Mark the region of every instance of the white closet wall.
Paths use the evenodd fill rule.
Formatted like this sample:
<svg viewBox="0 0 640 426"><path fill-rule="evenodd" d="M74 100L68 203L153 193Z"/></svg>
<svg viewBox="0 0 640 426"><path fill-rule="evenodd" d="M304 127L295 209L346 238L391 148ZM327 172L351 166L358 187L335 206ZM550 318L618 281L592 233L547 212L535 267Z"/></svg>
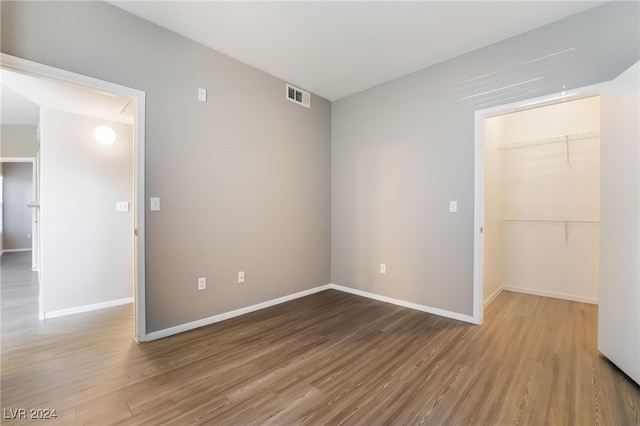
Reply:
<svg viewBox="0 0 640 426"><path fill-rule="evenodd" d="M489 297L491 289L504 289L586 302L597 303L598 286L600 177L600 97L592 97L489 118L485 123L485 158L491 159L492 163L485 163L485 188L493 187L485 198L485 217L489 244L485 243L485 277L485 297ZM497 227L498 231L489 236L490 232Z"/></svg>

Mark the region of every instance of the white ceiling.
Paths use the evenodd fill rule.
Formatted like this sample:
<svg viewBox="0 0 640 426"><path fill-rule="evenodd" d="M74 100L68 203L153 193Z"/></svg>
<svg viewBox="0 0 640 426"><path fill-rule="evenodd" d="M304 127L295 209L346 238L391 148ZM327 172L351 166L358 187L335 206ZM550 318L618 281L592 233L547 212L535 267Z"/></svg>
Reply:
<svg viewBox="0 0 640 426"><path fill-rule="evenodd" d="M0 124L38 124L40 107L98 118L121 123L132 124L134 116L134 108L130 107L123 111L129 100L120 96L83 87L61 81L14 72L7 69L0 69L1 104L0 117Z"/></svg>
<svg viewBox="0 0 640 426"><path fill-rule="evenodd" d="M605 1L478 1L369 2L363 1L299 2L159 1L108 1L116 6L314 93L333 101L382 83L599 5Z"/></svg>

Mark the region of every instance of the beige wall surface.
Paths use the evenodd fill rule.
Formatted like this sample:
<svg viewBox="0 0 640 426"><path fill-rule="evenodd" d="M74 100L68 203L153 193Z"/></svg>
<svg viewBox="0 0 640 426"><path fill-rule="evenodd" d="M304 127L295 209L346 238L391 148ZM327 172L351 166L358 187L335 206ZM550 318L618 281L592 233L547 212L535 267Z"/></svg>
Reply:
<svg viewBox="0 0 640 426"><path fill-rule="evenodd" d="M486 118L483 124L483 167L484 209L483 224L484 228L483 243L483 302L487 303L503 287L503 239L501 221L504 215L502 211L503 203L503 187L502 164L499 146L503 141L503 126L504 116Z"/></svg>
<svg viewBox="0 0 640 426"><path fill-rule="evenodd" d="M634 2L611 2L582 13L464 55L332 103L332 283L467 315L472 315L474 228L474 111L533 97L610 80L640 57L639 4ZM448 213L449 200L458 200L458 213ZM387 274L378 273L379 263L387 263Z"/></svg>
<svg viewBox="0 0 640 426"><path fill-rule="evenodd" d="M594 96L489 118L485 122L485 159L494 161L485 162L485 178L500 171L499 179L485 179L485 300L494 290L496 269L501 268L499 284L506 288L596 303L598 299L599 229L598 223L582 223L578 221L598 221L600 217L600 96ZM515 222L512 220L569 220L565 233L565 223L552 222ZM557 138L558 143L535 145L530 144L550 138ZM566 145L562 136L570 136L568 158ZM578 135L589 136L580 140ZM601 148L605 151L610 147L606 145Z"/></svg>
<svg viewBox="0 0 640 426"><path fill-rule="evenodd" d="M35 157L38 150L37 125L14 125L6 124L0 126L0 157Z"/></svg>
<svg viewBox="0 0 640 426"><path fill-rule="evenodd" d="M284 97L285 82L102 2L2 2L1 52L146 91L146 195L161 197L161 212L146 212L146 267L147 333L197 320L328 283L330 279L330 102L312 95L310 110L292 103ZM208 90L208 103L196 99L199 86ZM197 277L207 277L207 291L197 291ZM246 283L236 284L237 271L245 271Z"/></svg>

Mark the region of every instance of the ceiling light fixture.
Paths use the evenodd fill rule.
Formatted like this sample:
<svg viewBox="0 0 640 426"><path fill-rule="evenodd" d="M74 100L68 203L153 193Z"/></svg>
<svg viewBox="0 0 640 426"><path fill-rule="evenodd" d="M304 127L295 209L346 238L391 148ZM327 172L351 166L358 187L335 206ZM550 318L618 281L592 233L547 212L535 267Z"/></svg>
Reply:
<svg viewBox="0 0 640 426"><path fill-rule="evenodd" d="M114 143L116 139L116 134L114 130L110 127L105 125L100 125L102 126L97 126L94 130L93 134L95 139L100 143L104 145L110 145Z"/></svg>

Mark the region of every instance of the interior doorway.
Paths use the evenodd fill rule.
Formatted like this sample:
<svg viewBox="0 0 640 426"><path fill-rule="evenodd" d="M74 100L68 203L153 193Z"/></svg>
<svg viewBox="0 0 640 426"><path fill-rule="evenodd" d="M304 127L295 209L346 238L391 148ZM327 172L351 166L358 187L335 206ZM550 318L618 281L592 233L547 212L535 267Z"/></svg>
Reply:
<svg viewBox="0 0 640 426"><path fill-rule="evenodd" d="M606 83L477 111L475 115L475 146L474 285L474 323L482 323L485 306L504 289L591 303L597 303L598 286L599 208L600 201L599 192L599 95ZM586 276L590 283L585 287L580 283ZM535 282L544 282L537 289ZM588 110L580 112L581 105Z"/></svg>
<svg viewBox="0 0 640 426"><path fill-rule="evenodd" d="M32 207L33 201L37 199L36 186L36 159L20 157L0 157L0 253L18 252L27 251L31 252L31 270L38 271L37 240L37 212Z"/></svg>
<svg viewBox="0 0 640 426"><path fill-rule="evenodd" d="M592 96L484 118L484 266L484 305L488 304L503 290L596 304L598 299L599 231L600 201L600 96Z"/></svg>
<svg viewBox="0 0 640 426"><path fill-rule="evenodd" d="M144 124L144 93L138 90L99 80L3 54L0 57L0 67L4 70L28 78L37 79L46 83L65 85L78 92L91 92L109 98L129 100L117 111L122 113L128 109L135 117L131 126L120 125L114 121L110 123L110 130L119 137L129 137L131 153L128 162L131 166L131 177L124 184L132 189L130 199L107 200L108 210L115 212L130 212L133 219L127 232L132 243L130 258L133 265L127 281L133 283L134 321L134 337L136 341L146 341L145 313L144 266ZM98 141L99 121L64 108L49 108L45 104L41 111L40 130L47 129L53 140L65 128L81 129L85 134L90 128ZM113 305L110 300L108 303L94 303L68 309L58 309L53 316L63 315L111 306ZM64 181L83 181L83 176L64 175L64 169L54 170L49 165L42 170ZM51 301L52 292L47 293L40 288L40 312L41 318L47 317L47 311L53 308L43 307L43 302ZM100 241L86 241L76 238L79 242L74 250L90 251L92 247L100 245ZM56 218L51 203L40 206L48 216L50 225L55 225ZM65 154L75 156L82 151L96 150L95 145L85 144L78 149L70 148ZM46 288L47 276L54 274L55 264L47 266L40 262ZM75 193L69 194L69 201L77 204L75 211L82 209L83 197ZM83 229L74 228L71 224L64 229L71 236L83 236ZM112 159L118 149L105 150L103 156L106 162ZM109 259L101 259L104 268L109 268ZM106 163L100 166L100 171L104 172L107 167ZM43 229L55 228L43 223ZM49 153L49 158L55 156L55 150ZM90 173L90 166L83 171ZM77 123L72 126L67 126L70 122ZM78 138L87 138L84 136L74 135ZM62 144L64 138L58 138Z"/></svg>

